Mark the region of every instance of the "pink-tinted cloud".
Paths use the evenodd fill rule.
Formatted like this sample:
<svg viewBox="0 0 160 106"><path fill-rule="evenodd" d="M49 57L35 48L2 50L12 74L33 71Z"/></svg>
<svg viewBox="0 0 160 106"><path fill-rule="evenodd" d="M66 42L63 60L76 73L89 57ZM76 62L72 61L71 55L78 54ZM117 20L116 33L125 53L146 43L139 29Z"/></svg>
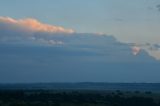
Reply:
<svg viewBox="0 0 160 106"><path fill-rule="evenodd" d="M13 25L25 28L27 30L38 32L42 32L55 33L74 33L74 30L72 29L68 29L62 28L64 27L50 25L42 23L35 19L30 18L17 20L9 17L0 17L0 22L3 22L4 23Z"/></svg>
<svg viewBox="0 0 160 106"><path fill-rule="evenodd" d="M140 52L141 48L137 46L133 46L135 47L132 47L132 51L133 55L136 55Z"/></svg>
<svg viewBox="0 0 160 106"><path fill-rule="evenodd" d="M9 17L0 17L0 42L9 42L7 43L14 42L14 43L25 42L42 44L53 45L59 45L63 44L63 40L62 42L61 39L52 38L57 35L57 36L62 34L63 35L72 35L73 32L74 34L74 30L72 29L68 29L62 28L64 27L50 25L42 23L35 19L29 18L25 19L21 19L17 20Z"/></svg>

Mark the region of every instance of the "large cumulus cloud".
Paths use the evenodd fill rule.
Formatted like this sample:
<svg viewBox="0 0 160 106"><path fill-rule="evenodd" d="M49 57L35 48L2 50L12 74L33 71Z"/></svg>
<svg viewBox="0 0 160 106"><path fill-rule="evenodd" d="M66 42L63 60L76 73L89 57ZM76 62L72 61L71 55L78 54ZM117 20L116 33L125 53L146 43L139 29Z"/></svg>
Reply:
<svg viewBox="0 0 160 106"><path fill-rule="evenodd" d="M34 19L24 19L18 20L11 18L5 17L1 17L0 20L0 82L13 82L26 81L30 82L53 81L113 81L135 81L135 77L137 82L138 81L150 80L147 78L151 75L152 78L159 79L159 68L160 70L159 62L152 57L148 55L148 53L141 48L152 46L155 48L159 48L159 45L144 44L124 43L118 41L115 37L99 33L100 34L86 33L79 33L75 32L71 29L67 29L60 27L49 25L44 24Z"/></svg>
<svg viewBox="0 0 160 106"><path fill-rule="evenodd" d="M149 48L152 46L150 45L141 45L133 44L121 43L116 40L113 36L109 36L101 33L92 34L94 33L77 33L72 29L68 29L58 26L49 25L38 21L39 20L29 18L25 19L15 19L8 17L0 17L0 43L15 44L44 45L50 46L61 45L69 45L69 47L74 48L78 48L80 52L81 51L87 51L94 52L94 53L98 52L103 55L104 54L108 53L114 55L116 51L120 51L122 54L132 53L133 55L137 55L142 51L141 48ZM120 54L115 54L118 55L122 55ZM154 48L158 48L156 47L154 46Z"/></svg>

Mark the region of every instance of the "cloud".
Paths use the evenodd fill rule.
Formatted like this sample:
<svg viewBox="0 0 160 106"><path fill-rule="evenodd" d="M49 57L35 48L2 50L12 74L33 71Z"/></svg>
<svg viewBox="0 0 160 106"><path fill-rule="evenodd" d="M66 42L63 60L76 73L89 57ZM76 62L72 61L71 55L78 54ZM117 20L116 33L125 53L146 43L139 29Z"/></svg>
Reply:
<svg viewBox="0 0 160 106"><path fill-rule="evenodd" d="M156 6L159 12L160 10L160 4Z"/></svg>
<svg viewBox="0 0 160 106"><path fill-rule="evenodd" d="M133 55L136 55L140 52L141 48L137 46L133 46L135 47L132 47L132 51Z"/></svg>
<svg viewBox="0 0 160 106"><path fill-rule="evenodd" d="M135 55L139 54L141 50L142 49L147 51L154 48L157 48L157 46L149 44L140 44L138 45L133 43L127 44L129 43L120 43L115 37L106 35L107 34L101 33L76 33L74 30L70 29L66 29L62 27L44 24L35 19L21 19L17 20L9 17L0 17L0 44L17 44L36 45L43 45L47 46L62 45L66 45L69 47L78 49L84 51L91 51L95 53L96 54L107 55L105 54L112 55L110 54L114 55L121 56L120 55L128 53L129 56L131 52L134 56ZM121 54L116 54L114 50L112 53L112 49L117 50L121 52ZM146 48L148 49L143 49Z"/></svg>
<svg viewBox="0 0 160 106"><path fill-rule="evenodd" d="M66 29L62 27L58 26L48 25L49 24L44 24L35 19L30 18L17 20L9 17L0 17L0 22L9 24L17 26L22 27L31 31L40 32L56 33L72 33L75 31L72 29Z"/></svg>
<svg viewBox="0 0 160 106"><path fill-rule="evenodd" d="M142 50L144 50L151 56L158 60L160 60L160 44L158 43L140 43L142 44L138 43L140 44L134 43L128 43L128 45L132 47L132 53L135 55L139 54Z"/></svg>
<svg viewBox="0 0 160 106"><path fill-rule="evenodd" d="M75 32L73 29L66 29L62 27L58 26L48 25L49 24L44 24L35 19L29 18L25 19L21 19L17 20L9 17L0 17L0 42L18 43L23 42L41 43L49 45L62 44L64 42L57 39L53 38L53 36L62 34L65 35L69 35Z"/></svg>

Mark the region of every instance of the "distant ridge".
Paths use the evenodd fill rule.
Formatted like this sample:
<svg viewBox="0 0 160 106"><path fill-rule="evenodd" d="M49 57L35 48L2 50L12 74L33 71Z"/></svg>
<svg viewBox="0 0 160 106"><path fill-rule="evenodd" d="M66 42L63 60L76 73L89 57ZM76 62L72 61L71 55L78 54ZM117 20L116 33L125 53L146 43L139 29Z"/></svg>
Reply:
<svg viewBox="0 0 160 106"><path fill-rule="evenodd" d="M47 90L114 90L131 91L137 91L135 90L142 91L151 91L160 92L160 83L112 83L96 82L81 82L77 83L16 83L12 84L6 83L7 84L1 83L0 86L0 90L20 90L18 89L27 90L40 90L38 89Z"/></svg>

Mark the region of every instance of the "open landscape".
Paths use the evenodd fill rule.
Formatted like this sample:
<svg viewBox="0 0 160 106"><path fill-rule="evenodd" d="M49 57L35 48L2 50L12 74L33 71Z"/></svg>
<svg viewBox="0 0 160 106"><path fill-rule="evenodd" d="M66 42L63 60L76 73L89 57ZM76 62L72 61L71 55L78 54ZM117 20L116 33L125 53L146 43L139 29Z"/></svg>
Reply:
<svg viewBox="0 0 160 106"><path fill-rule="evenodd" d="M6 85L1 84L0 87L0 106L159 106L160 104L160 84L154 84L126 83L95 83L91 83L87 82L89 83L51 83L45 84L47 83L35 84L4 84Z"/></svg>

